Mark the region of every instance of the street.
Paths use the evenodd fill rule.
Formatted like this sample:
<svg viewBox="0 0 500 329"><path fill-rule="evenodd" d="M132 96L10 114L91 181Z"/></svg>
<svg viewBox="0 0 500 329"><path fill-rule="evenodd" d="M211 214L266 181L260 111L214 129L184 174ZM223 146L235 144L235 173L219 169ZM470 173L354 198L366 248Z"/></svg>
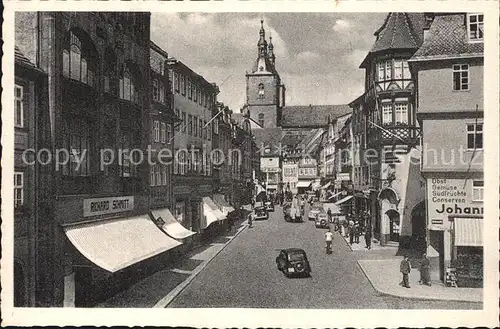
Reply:
<svg viewBox="0 0 500 329"><path fill-rule="evenodd" d="M329 255L325 254L324 229L315 229L313 221L308 221L306 216L304 223L288 223L284 221L281 207L276 207L276 211L270 214L269 220L256 221L253 228L248 228L244 231L212 260L204 270L166 307L183 307L194 308L198 307L261 308L318 308L341 309L385 308L396 309L410 308L453 309L472 309L481 308L481 304L461 302L412 300L382 295L374 289L357 264L360 254L351 251L342 238L335 232L333 244L333 253ZM312 269L311 278L286 278L276 267L275 259L279 250L290 247L301 248L306 251Z"/></svg>

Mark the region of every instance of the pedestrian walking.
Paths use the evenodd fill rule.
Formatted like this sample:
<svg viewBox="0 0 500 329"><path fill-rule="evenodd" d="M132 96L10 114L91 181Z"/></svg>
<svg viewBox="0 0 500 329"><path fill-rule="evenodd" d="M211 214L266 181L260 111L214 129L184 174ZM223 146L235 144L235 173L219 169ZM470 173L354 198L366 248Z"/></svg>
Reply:
<svg viewBox="0 0 500 329"><path fill-rule="evenodd" d="M410 288L409 279L409 274L411 271L411 264L410 264L408 256L405 255L403 259L400 264L400 272L402 273L403 277L403 279L401 283L399 284L403 286L403 287Z"/></svg>
<svg viewBox="0 0 500 329"><path fill-rule="evenodd" d="M361 234L361 230L360 227L359 222L356 221L354 227L354 242L357 244L359 244L359 239Z"/></svg>
<svg viewBox="0 0 500 329"><path fill-rule="evenodd" d="M349 239L350 245L352 245L354 241L354 222L351 217L348 224L348 229Z"/></svg>
<svg viewBox="0 0 500 329"><path fill-rule="evenodd" d="M368 226L365 231L364 235L365 241L365 249L366 247L369 251L371 248L371 227Z"/></svg>
<svg viewBox="0 0 500 329"><path fill-rule="evenodd" d="M253 220L254 212L253 212L249 214L248 217L248 224L249 228L252 228L253 226Z"/></svg>
<svg viewBox="0 0 500 329"><path fill-rule="evenodd" d="M328 220L331 224L332 220L332 213L330 208L329 207L327 212Z"/></svg>
<svg viewBox="0 0 500 329"><path fill-rule="evenodd" d="M419 267L420 273L420 279L419 284L424 284L430 286L431 286L430 273L429 275L430 267L430 261L427 256L424 252L423 257L423 258L420 263L420 269Z"/></svg>

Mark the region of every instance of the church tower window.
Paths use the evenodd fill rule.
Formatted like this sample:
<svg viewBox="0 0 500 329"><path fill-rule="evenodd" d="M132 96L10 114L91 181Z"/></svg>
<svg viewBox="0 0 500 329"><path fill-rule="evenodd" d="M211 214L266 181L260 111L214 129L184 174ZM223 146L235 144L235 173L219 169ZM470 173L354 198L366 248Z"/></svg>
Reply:
<svg viewBox="0 0 500 329"><path fill-rule="evenodd" d="M264 115L263 113L259 113L258 118L259 125L262 127L264 127Z"/></svg>
<svg viewBox="0 0 500 329"><path fill-rule="evenodd" d="M263 82L262 84L261 82L258 86L258 91L259 99L263 99L265 95L264 86Z"/></svg>

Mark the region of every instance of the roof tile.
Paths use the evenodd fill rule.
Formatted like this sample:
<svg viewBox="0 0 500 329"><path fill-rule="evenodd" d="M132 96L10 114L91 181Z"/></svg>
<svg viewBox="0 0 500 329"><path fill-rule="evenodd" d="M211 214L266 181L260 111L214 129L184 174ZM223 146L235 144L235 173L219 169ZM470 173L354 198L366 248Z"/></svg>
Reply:
<svg viewBox="0 0 500 329"><path fill-rule="evenodd" d="M314 128L325 127L328 123L328 118L334 119L351 112L353 110L347 105L309 105L307 106L285 106L282 111L281 126L284 128L307 128L309 127Z"/></svg>

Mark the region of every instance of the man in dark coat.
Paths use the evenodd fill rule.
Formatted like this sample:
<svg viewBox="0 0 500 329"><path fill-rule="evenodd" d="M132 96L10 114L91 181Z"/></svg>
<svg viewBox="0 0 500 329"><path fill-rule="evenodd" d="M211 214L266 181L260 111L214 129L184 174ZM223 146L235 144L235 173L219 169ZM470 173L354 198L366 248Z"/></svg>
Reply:
<svg viewBox="0 0 500 329"><path fill-rule="evenodd" d="M365 239L365 248L370 249L371 249L371 228L372 227L368 226L365 231L364 237Z"/></svg>
<svg viewBox="0 0 500 329"><path fill-rule="evenodd" d="M411 270L411 264L410 264L408 256L405 255L400 265L400 271L403 275L403 281L399 284L407 288L410 288L409 281L409 274Z"/></svg>
<svg viewBox="0 0 500 329"><path fill-rule="evenodd" d="M420 279L419 283L421 284L425 284L429 286L431 286L431 282L429 272L430 265L430 261L427 257L427 256L424 252L423 257L423 258L420 263Z"/></svg>

